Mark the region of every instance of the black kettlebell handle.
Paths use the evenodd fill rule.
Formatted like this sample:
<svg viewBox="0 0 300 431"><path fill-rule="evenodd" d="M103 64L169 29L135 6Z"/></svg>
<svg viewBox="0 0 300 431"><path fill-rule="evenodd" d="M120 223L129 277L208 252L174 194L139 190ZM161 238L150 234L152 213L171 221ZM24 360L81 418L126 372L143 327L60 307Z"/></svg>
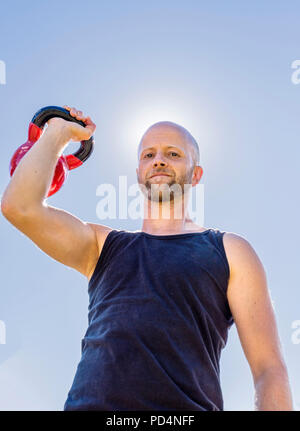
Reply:
<svg viewBox="0 0 300 431"><path fill-rule="evenodd" d="M64 108L57 106L47 106L36 112L31 121L34 124L42 130L46 122L52 118L57 117L61 118L67 121L72 121L84 127L87 125L82 121L77 119L70 115L69 111ZM94 142L94 137L92 136L87 140L82 140L79 150L73 154L68 156L74 157L81 162L78 166L87 160L90 155L92 154Z"/></svg>

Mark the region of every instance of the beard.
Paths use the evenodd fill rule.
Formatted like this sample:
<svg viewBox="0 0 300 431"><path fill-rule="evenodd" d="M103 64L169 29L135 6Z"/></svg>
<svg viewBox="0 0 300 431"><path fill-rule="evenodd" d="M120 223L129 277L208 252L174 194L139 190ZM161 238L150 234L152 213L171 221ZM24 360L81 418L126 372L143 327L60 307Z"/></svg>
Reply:
<svg viewBox="0 0 300 431"><path fill-rule="evenodd" d="M194 167L191 167L185 174L178 177L173 178L166 177L166 180L162 183L152 183L147 179L143 184L138 177L140 187L142 184L142 191L146 198L150 201L159 202L159 203L166 202L174 202L178 198L183 198L186 191L191 185L193 174Z"/></svg>

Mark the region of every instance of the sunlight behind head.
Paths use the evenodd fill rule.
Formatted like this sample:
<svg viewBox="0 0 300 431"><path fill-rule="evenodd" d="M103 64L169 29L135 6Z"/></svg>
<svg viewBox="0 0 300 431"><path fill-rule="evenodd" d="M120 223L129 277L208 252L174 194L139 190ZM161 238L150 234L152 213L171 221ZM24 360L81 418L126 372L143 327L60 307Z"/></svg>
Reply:
<svg viewBox="0 0 300 431"><path fill-rule="evenodd" d="M202 141L203 127L193 111L191 111L188 104L182 104L185 106L181 106L174 104L173 106L163 101L150 101L149 106L133 106L128 108L122 120L121 128L122 130L122 136L125 136L125 148L129 145L133 147L133 154L135 158L138 151L138 147L141 140L147 129L156 123L164 121L167 121L175 123L188 130L191 135L201 135L201 139Z"/></svg>

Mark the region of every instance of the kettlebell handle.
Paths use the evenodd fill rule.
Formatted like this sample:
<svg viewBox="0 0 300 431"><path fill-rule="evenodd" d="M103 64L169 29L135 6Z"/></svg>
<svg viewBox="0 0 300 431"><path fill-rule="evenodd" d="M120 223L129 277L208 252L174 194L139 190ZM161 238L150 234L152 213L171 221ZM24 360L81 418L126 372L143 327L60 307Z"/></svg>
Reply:
<svg viewBox="0 0 300 431"><path fill-rule="evenodd" d="M61 118L67 121L71 121L76 123L84 127L86 126L84 122L75 118L70 115L69 111L64 108L57 106L47 106L40 109L32 118L31 123L38 127L42 131L44 126L51 118L57 117ZM66 161L70 170L78 167L89 158L92 153L94 144L94 137L92 136L87 140L82 140L80 144L80 148L73 154L65 156Z"/></svg>

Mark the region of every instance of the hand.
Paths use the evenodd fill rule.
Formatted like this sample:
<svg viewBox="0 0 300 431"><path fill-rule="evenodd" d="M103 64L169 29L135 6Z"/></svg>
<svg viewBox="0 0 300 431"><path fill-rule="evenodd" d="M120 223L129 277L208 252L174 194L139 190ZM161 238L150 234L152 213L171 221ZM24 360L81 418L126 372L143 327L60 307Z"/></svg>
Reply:
<svg viewBox="0 0 300 431"><path fill-rule="evenodd" d="M87 125L84 127L76 123L71 121L67 121L61 118L57 117L52 118L47 122L48 126L51 130L55 129L57 131L61 132L64 137L64 140L69 141L73 141L78 142L84 140L88 140L93 134L96 128L96 126L92 121L90 117L85 117L82 111L77 110L66 105L64 105L63 108L67 109L73 117L84 122Z"/></svg>

